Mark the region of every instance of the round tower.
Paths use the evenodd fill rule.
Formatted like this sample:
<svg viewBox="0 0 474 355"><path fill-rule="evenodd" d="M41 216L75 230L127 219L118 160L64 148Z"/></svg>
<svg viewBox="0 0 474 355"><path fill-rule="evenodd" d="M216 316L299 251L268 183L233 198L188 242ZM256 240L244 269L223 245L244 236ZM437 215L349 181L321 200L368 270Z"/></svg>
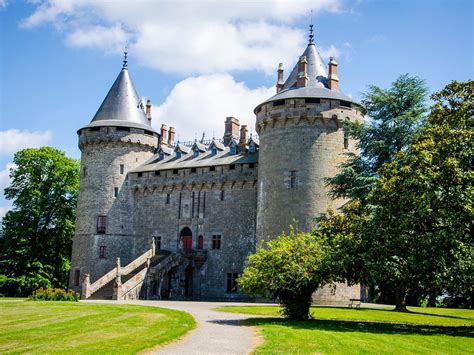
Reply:
<svg viewBox="0 0 474 355"><path fill-rule="evenodd" d="M329 71L315 47L311 30L310 39L307 47L285 82L283 84L283 68L280 64L278 71L277 94L255 108L256 120L256 129L260 139L258 183L258 195L257 236L259 240L268 240L276 237L283 231L288 232L291 224L297 231L310 231L314 226L315 217L326 212L329 207L338 208L344 201L332 200L328 195L328 191L324 179L335 175L347 152L355 152L355 144L344 136L342 125L345 120L362 121L363 117L360 106L339 90L336 59L330 58Z"/></svg>
<svg viewBox="0 0 474 355"><path fill-rule="evenodd" d="M124 262L134 258L134 247L132 208L132 199L128 188L127 173L152 157L158 145L159 135L151 126L130 77L125 53L124 64L119 74L90 124L78 130L79 146L81 153L81 173L77 208L76 229L73 244L70 287L79 292L84 275L89 274L92 283L114 267L116 263L116 257L121 257Z"/></svg>

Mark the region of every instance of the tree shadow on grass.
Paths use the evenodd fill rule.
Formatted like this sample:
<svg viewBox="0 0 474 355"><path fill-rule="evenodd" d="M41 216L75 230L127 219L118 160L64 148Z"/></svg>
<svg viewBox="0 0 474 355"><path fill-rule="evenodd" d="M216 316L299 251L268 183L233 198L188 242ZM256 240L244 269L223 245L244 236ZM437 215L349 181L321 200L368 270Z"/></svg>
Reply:
<svg viewBox="0 0 474 355"><path fill-rule="evenodd" d="M471 320L473 318L448 315L428 313L417 311L406 310L408 312L399 312L392 308L350 308L346 307L328 306L311 306L311 310L317 310L318 308L337 309L348 310L352 309L358 312L373 311L392 312L400 314L408 314L428 316L434 317L445 318L456 319Z"/></svg>
<svg viewBox="0 0 474 355"><path fill-rule="evenodd" d="M442 326L422 325L395 323L387 323L364 321L323 320L317 319L302 321L291 321L278 318L249 318L244 321L244 325L261 326L275 325L288 327L297 330L316 330L336 332L361 332L385 334L422 335L442 335L466 337L474 337L474 327L466 326Z"/></svg>

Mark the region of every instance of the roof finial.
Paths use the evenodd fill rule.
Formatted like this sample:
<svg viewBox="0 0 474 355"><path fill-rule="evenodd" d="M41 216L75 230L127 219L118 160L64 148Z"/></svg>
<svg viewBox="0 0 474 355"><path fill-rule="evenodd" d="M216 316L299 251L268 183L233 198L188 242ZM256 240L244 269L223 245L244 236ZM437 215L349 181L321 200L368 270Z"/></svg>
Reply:
<svg viewBox="0 0 474 355"><path fill-rule="evenodd" d="M128 42L126 42L124 50L124 51L123 68L121 69L128 69L128 62L127 57L128 53L127 49L128 51Z"/></svg>
<svg viewBox="0 0 474 355"><path fill-rule="evenodd" d="M314 44L313 26L313 12L311 8L310 26L308 27L310 28L309 33L309 45Z"/></svg>

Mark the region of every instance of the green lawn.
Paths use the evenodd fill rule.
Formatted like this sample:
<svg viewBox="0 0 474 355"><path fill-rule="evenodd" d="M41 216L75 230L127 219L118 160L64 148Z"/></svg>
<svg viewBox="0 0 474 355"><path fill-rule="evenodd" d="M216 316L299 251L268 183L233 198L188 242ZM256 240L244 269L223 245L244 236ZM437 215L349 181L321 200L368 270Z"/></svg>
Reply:
<svg viewBox="0 0 474 355"><path fill-rule="evenodd" d="M244 307L235 306L218 308L219 311L243 313L255 315L270 316L266 318L261 317L247 320L248 324L260 328L265 342L256 349L255 353L379 353L383 352L398 353L474 353L474 310L469 310L430 308L409 308L411 313L400 313L387 309L366 308L356 309L329 307L312 307L312 314L315 319L307 321L287 321L279 317L279 307L267 307L253 306Z"/></svg>
<svg viewBox="0 0 474 355"><path fill-rule="evenodd" d="M152 348L157 345L166 343L179 337L195 326L194 320L188 313L154 307L143 306L98 304L69 302L35 302L31 301L15 302L0 302L0 353L53 353L57 352L78 353L135 353L140 350Z"/></svg>

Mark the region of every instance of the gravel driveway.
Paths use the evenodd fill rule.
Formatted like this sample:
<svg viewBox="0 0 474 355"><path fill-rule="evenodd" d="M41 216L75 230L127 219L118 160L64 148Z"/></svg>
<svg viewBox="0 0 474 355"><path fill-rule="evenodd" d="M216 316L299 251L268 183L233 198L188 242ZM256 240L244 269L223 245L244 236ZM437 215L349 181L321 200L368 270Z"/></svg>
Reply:
<svg viewBox="0 0 474 355"><path fill-rule="evenodd" d="M193 316L197 323L197 327L191 331L178 341L172 343L156 349L149 353L160 354L248 354L260 342L260 338L253 328L243 325L241 320L253 317L251 315L227 313L214 311L211 309L223 306L230 306L235 305L239 306L250 305L255 306L260 304L251 303L198 302L182 301L97 301L101 303L132 304L154 306L173 309L187 312Z"/></svg>

